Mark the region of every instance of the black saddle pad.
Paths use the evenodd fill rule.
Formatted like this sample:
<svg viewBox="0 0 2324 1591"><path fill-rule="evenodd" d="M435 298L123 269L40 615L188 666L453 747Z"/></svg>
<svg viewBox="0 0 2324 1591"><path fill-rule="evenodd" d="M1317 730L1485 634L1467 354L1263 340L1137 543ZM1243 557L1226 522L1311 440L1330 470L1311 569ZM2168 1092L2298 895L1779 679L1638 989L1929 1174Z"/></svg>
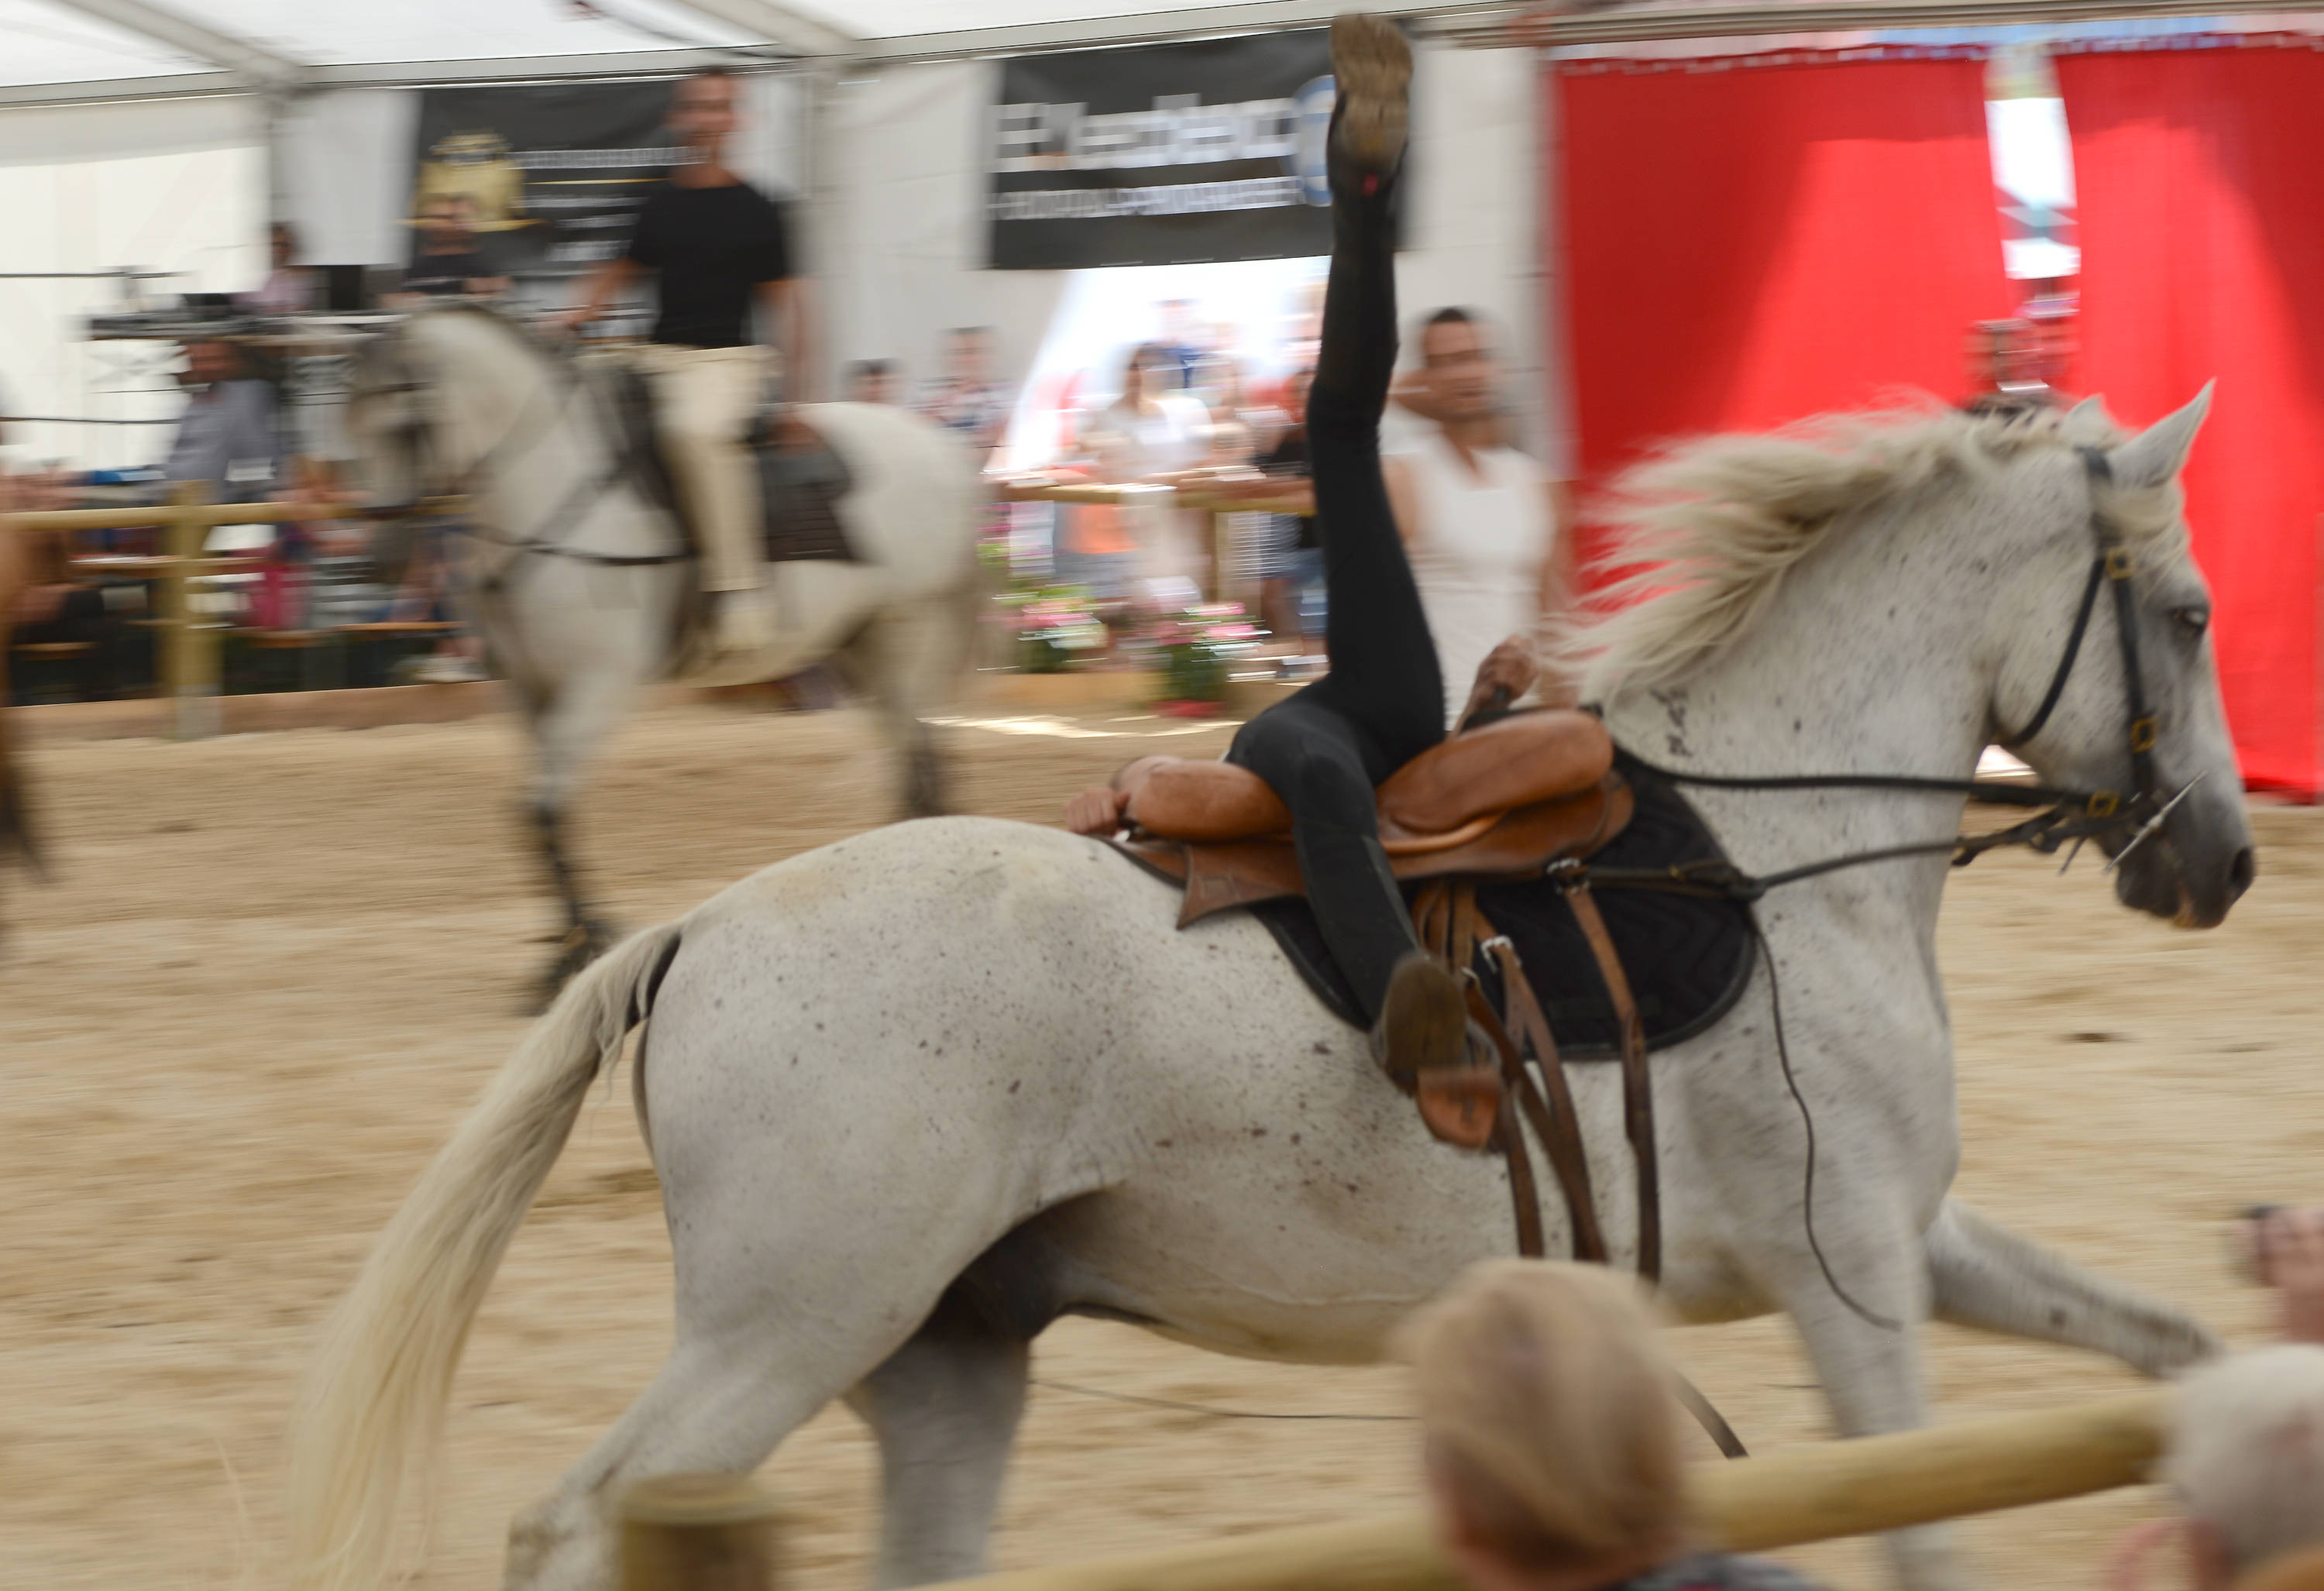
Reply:
<svg viewBox="0 0 2324 1591"><path fill-rule="evenodd" d="M1698 1035L1728 1014L1748 983L1753 941L1747 910L1740 903L1649 890L1610 888L1596 890L1596 900L1630 983L1651 1049L1668 1047ZM1480 884L1476 899L1481 914L1513 943L1563 1057L1574 1060L1610 1059L1619 1053L1618 1023L1591 950L1558 888L1545 879ZM1691 805L1675 789L1618 758L1637 795L1637 812L1626 831L1590 860L1593 869L1661 869L1674 864L1725 860L1716 841ZM1306 899L1290 898L1250 906L1319 998L1347 1023L1364 1026L1358 1002L1323 941ZM1497 1000L1499 979L1494 962L1480 958L1478 971Z"/></svg>
<svg viewBox="0 0 2324 1591"><path fill-rule="evenodd" d="M849 541L837 507L854 484L846 464L828 446L807 451L787 451L761 443L755 449L765 524L766 557L774 562L817 559L860 561Z"/></svg>

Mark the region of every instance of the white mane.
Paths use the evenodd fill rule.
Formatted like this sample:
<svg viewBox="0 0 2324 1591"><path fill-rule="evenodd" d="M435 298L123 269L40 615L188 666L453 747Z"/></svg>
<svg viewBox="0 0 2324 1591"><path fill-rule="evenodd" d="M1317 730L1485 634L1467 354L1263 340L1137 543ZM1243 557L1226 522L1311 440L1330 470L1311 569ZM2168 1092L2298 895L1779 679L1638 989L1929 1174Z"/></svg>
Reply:
<svg viewBox="0 0 2324 1591"><path fill-rule="evenodd" d="M1602 700L1613 686L1665 684L1702 667L1749 633L1775 603L1786 572L1861 510L1981 475L2030 454L2116 444L2124 435L2103 417L2044 409L1984 414L1924 408L1817 418L1774 434L1718 436L1680 443L1622 476L1609 500L1617 536L1598 566L1624 572L1603 590L1609 611L1578 621L1563 649L1587 665L1584 700ZM2111 492L2108 510L2127 538L2147 543L2176 532L2181 523L2176 487L2158 492Z"/></svg>

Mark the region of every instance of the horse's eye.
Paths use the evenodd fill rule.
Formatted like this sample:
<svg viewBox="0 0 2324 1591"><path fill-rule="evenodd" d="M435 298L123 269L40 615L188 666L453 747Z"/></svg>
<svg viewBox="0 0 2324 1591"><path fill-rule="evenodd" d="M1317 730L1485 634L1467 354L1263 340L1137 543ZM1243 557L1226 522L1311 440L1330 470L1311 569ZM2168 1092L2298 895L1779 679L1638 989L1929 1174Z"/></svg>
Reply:
<svg viewBox="0 0 2324 1591"><path fill-rule="evenodd" d="M2192 640L2200 640L2207 631L2210 617L2209 609L2198 606L2183 606L2172 610L2169 616L2187 638Z"/></svg>

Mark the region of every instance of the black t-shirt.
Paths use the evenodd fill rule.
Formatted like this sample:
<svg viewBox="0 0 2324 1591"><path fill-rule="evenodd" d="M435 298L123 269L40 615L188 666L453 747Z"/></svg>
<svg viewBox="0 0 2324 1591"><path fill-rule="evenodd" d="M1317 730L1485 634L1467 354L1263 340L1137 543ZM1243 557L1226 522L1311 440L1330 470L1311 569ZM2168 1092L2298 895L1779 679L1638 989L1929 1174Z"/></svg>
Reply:
<svg viewBox="0 0 2324 1591"><path fill-rule="evenodd" d="M403 291L430 296L455 296L466 293L469 280L491 279L498 274L484 254L473 247L454 253L415 252L403 278Z"/></svg>
<svg viewBox="0 0 2324 1591"><path fill-rule="evenodd" d="M654 188L641 206L626 257L659 273L659 313L650 339L657 343L710 347L741 346L749 344L749 311L752 287L793 274L782 209L746 183L693 189L665 182Z"/></svg>

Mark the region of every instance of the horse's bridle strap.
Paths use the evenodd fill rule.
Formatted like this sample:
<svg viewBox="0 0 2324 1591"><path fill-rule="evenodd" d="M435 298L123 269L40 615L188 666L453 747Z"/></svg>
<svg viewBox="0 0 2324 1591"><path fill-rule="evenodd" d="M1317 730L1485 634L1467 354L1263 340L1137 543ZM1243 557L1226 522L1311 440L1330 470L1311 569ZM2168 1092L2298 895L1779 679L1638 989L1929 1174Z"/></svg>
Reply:
<svg viewBox="0 0 2324 1591"><path fill-rule="evenodd" d="M2061 700L2082 646L2101 585L2106 582L2110 560L2104 547L2092 559L2070 637L2043 698L2024 727L2000 742L2006 749L2015 750L2041 732Z"/></svg>

